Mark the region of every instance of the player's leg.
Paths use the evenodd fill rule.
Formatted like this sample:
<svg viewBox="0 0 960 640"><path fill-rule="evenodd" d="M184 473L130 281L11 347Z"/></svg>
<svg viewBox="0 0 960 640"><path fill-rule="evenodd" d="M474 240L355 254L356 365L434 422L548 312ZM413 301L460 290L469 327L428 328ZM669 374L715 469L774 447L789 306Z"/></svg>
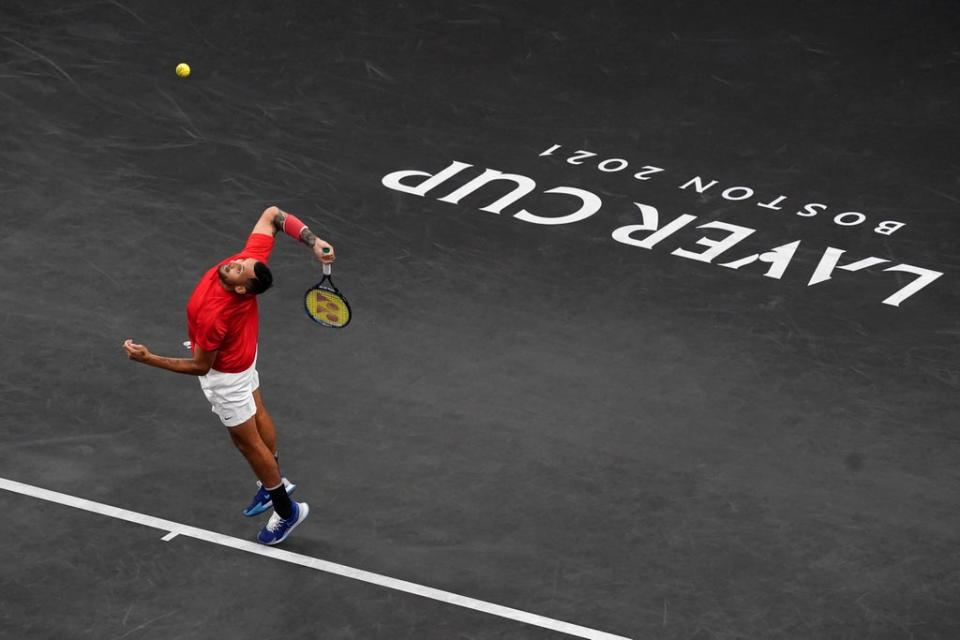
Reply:
<svg viewBox="0 0 960 640"><path fill-rule="evenodd" d="M270 448L265 444L258 431L256 415L236 426L228 427L228 432L234 444L248 462L251 468L264 487L268 489L278 486L282 483L278 465Z"/></svg>
<svg viewBox="0 0 960 640"><path fill-rule="evenodd" d="M201 387L213 410L220 418L235 445L244 457L259 480L259 487L253 501L244 511L244 515L253 516L273 507L277 518L285 520L292 518L298 523L306 516L307 508L302 515L288 497L294 486L282 479L275 455L275 429L268 413L261 421L270 445L260 435L257 422L258 403L254 393L259 397L259 377L254 364L246 370L238 373L212 371L199 378ZM267 538L260 541L270 545L283 540L283 535L273 536L273 532L287 530L284 525L277 530L275 526L267 528Z"/></svg>
<svg viewBox="0 0 960 640"><path fill-rule="evenodd" d="M287 538L294 528L304 521L309 513L309 506L305 503L293 503L287 494L275 459L257 431L256 418L253 416L237 426L228 428L232 440L239 450L245 457L262 484L267 490L272 500L274 511L264 528L258 533L257 540L263 544L272 545L280 543Z"/></svg>
<svg viewBox="0 0 960 640"><path fill-rule="evenodd" d="M258 387L252 393L255 402L256 412L254 416L258 434L279 464L276 445L276 432L274 422L265 407ZM272 506L272 500L269 493L262 484L259 489L242 513L247 516L254 516L267 510ZM281 470L280 474L288 495L292 495L297 485L292 483L284 477Z"/></svg>
<svg viewBox="0 0 960 640"><path fill-rule="evenodd" d="M271 416L266 409L263 402L261 393L258 387L253 393L256 409L255 417L257 430L262 440L270 450L275 457L278 453L276 443L276 431L274 422Z"/></svg>

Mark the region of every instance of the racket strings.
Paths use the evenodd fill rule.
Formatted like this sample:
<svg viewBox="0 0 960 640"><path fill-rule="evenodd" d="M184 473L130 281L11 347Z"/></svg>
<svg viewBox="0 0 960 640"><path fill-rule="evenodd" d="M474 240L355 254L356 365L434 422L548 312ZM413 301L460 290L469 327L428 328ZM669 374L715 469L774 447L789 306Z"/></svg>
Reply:
<svg viewBox="0 0 960 640"><path fill-rule="evenodd" d="M350 318L350 310L344 299L334 292L322 289L311 289L306 295L306 308L311 317L318 322L336 327L341 327L346 325Z"/></svg>

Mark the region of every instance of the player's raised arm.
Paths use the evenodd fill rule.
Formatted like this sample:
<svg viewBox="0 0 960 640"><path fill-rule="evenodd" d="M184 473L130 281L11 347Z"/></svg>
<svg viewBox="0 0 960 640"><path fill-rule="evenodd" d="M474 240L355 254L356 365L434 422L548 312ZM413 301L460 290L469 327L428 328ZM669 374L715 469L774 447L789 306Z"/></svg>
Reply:
<svg viewBox="0 0 960 640"><path fill-rule="evenodd" d="M253 232L276 236L278 232L282 231L291 237L303 243L312 249L317 259L323 262L329 263L335 261L335 252L332 245L318 237L299 219L295 215L283 211L274 205L264 210L254 228Z"/></svg>

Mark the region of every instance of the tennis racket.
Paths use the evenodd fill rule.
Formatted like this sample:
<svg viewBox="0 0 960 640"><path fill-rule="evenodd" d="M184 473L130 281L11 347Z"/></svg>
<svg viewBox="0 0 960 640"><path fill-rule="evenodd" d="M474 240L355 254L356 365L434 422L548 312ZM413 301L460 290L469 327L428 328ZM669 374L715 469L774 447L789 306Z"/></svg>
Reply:
<svg viewBox="0 0 960 640"><path fill-rule="evenodd" d="M349 304L334 284L330 276L332 271L331 264L323 263L323 278L306 292L304 298L305 311L313 321L323 326L334 328L344 328L350 321L352 316Z"/></svg>

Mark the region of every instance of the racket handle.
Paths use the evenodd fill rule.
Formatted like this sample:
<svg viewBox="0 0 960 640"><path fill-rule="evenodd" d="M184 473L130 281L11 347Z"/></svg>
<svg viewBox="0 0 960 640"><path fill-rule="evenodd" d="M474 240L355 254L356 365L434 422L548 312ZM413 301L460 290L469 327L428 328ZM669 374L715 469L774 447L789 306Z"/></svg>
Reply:
<svg viewBox="0 0 960 640"><path fill-rule="evenodd" d="M330 263L323 263L322 267L324 275L330 275L332 270ZM330 253L330 247L322 247L322 253L326 255Z"/></svg>

